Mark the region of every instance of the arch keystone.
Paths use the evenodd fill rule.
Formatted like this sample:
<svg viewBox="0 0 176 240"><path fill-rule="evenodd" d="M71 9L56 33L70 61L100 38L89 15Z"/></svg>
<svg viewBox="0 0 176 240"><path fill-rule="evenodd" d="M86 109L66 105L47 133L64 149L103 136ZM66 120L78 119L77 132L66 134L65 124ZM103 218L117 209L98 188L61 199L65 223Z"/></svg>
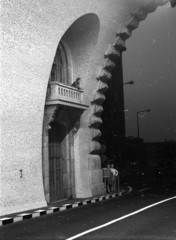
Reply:
<svg viewBox="0 0 176 240"><path fill-rule="evenodd" d="M99 128L99 127L102 123L102 119L101 118L94 115L92 115L89 120L90 124L90 127L95 128Z"/></svg>
<svg viewBox="0 0 176 240"><path fill-rule="evenodd" d="M155 3L153 2L145 6L143 6L144 11L148 12L146 13L151 13L155 11L157 8L159 6Z"/></svg>
<svg viewBox="0 0 176 240"><path fill-rule="evenodd" d="M125 40L131 37L132 33L132 30L131 29L127 27L124 27L120 29L116 34L118 36L119 36L124 40Z"/></svg>
<svg viewBox="0 0 176 240"><path fill-rule="evenodd" d="M118 36L114 45L115 48L119 51L125 51L126 49L125 45L125 41L119 36L119 38Z"/></svg>
<svg viewBox="0 0 176 240"><path fill-rule="evenodd" d="M105 83L101 81L99 81L98 86L98 91L102 93L105 93L106 92L108 88L108 84Z"/></svg>
<svg viewBox="0 0 176 240"><path fill-rule="evenodd" d="M138 28L139 24L139 22L135 17L131 17L133 18L128 22L126 26L131 30L133 30L137 28Z"/></svg>
<svg viewBox="0 0 176 240"><path fill-rule="evenodd" d="M97 116L100 116L102 114L103 110L103 109L102 105L100 105L94 104L92 108L93 114Z"/></svg>
<svg viewBox="0 0 176 240"><path fill-rule="evenodd" d="M105 95L98 91L94 94L92 103L95 103L99 105L103 105L101 104L103 103L105 99Z"/></svg>
<svg viewBox="0 0 176 240"><path fill-rule="evenodd" d="M115 67L116 66L115 62L110 60L111 59L107 59L104 67L106 69L109 71L112 71Z"/></svg>
<svg viewBox="0 0 176 240"><path fill-rule="evenodd" d="M120 57L120 53L115 47L110 45L106 52L104 56L106 57L104 58L110 58L112 61L118 59L116 58Z"/></svg>
<svg viewBox="0 0 176 240"><path fill-rule="evenodd" d="M101 151L101 146L99 142L97 141L93 141L92 139L90 146L90 154L99 154Z"/></svg>
<svg viewBox="0 0 176 240"><path fill-rule="evenodd" d="M145 20L148 14L145 10L144 12L144 9L140 7L139 8L131 14L139 21Z"/></svg>
<svg viewBox="0 0 176 240"><path fill-rule="evenodd" d="M101 131L98 129L92 128L91 131L91 139L94 140L98 141L101 136Z"/></svg>
<svg viewBox="0 0 176 240"><path fill-rule="evenodd" d="M100 72L97 77L97 79L103 81L104 82L108 82L109 78L110 80L112 76L110 72L107 70L103 68L100 70Z"/></svg>

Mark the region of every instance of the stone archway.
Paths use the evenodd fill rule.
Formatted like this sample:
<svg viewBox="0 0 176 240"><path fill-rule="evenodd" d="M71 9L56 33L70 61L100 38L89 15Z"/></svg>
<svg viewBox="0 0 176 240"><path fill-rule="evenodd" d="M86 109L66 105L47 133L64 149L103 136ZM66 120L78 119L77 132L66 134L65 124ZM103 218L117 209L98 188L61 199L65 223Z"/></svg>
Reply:
<svg viewBox="0 0 176 240"><path fill-rule="evenodd" d="M65 136L67 150L65 155L68 161L62 176L63 187L62 191L61 198L71 198L76 196L77 186L82 180L78 174L75 174L75 169L79 168L81 161L80 152L76 150L79 148L79 141L74 141L79 125L80 118L84 110L88 109L88 102L85 95L86 95L83 90L74 89L71 85L75 80L77 78L83 78L93 55L93 51L96 45L99 31L99 18L94 14L90 13L82 16L73 23L64 34L60 42L62 42L69 62L68 68L69 74L65 74L70 77L69 81L62 82L54 80L49 80L48 88L46 98L43 129L43 177L45 196L48 203L52 201L52 191L51 190L52 186L50 179L51 174L50 171L49 160L51 157L49 151L49 146L50 142L49 140L50 130L52 133L52 122L57 122L64 121L66 125L66 138ZM59 59L58 62L54 60L54 64L59 68ZM51 72L55 73L53 66ZM50 77L50 79L55 79L55 77ZM89 178L88 171L86 177ZM84 190L88 192L88 189ZM53 199L57 200L57 197Z"/></svg>
<svg viewBox="0 0 176 240"><path fill-rule="evenodd" d="M100 154L99 143L99 138L101 134L99 130L100 124L103 122L100 116L103 111L102 105L105 99L105 93L108 88L108 81L111 81L112 72L116 65L117 60L121 57L121 53L126 50L125 41L132 36L132 31L139 27L139 22L145 20L148 14L154 12L158 6L162 6L166 4L169 0L148 0L139 6L135 11L131 13L131 18L125 22L121 28L116 32L114 43L109 45L104 55L105 62L103 66L97 76L98 83L97 85L97 89L93 97L92 102L92 115L90 118L90 123L92 134L92 139L91 146L92 146L90 154L91 157L96 158L96 154Z"/></svg>

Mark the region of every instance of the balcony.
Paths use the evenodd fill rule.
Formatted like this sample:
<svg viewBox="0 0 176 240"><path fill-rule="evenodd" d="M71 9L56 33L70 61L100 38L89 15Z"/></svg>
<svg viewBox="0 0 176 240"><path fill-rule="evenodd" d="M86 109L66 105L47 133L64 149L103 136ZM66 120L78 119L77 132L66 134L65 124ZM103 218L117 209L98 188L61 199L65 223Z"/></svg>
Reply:
<svg viewBox="0 0 176 240"><path fill-rule="evenodd" d="M78 108L87 109L88 107L88 106L82 103L82 98L83 90L78 90L75 88L71 86L66 85L56 82L50 82L47 89L46 100L46 105L51 105L56 104L65 105Z"/></svg>

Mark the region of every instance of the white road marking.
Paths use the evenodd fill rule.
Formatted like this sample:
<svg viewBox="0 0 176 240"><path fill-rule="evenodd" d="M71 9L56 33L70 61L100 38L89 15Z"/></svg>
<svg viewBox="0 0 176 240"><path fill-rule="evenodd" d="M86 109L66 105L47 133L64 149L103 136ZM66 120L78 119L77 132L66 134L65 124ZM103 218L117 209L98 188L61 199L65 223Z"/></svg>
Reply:
<svg viewBox="0 0 176 240"><path fill-rule="evenodd" d="M145 188L138 191L139 192L151 189L152 188Z"/></svg>
<svg viewBox="0 0 176 240"><path fill-rule="evenodd" d="M176 196L169 198L155 203L140 209L136 211L118 218L106 223L99 226L83 232L71 237L66 239L67 240L72 240L80 237L94 231L98 230L114 223L122 220L129 217L139 213L155 206L160 204L171 200L176 199Z"/></svg>

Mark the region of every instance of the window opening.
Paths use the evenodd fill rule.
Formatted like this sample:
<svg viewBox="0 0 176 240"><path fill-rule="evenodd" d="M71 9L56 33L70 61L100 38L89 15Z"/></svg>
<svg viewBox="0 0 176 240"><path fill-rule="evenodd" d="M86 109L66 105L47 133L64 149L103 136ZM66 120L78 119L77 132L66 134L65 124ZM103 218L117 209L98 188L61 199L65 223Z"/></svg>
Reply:
<svg viewBox="0 0 176 240"><path fill-rule="evenodd" d="M50 76L50 82L57 82L62 83L66 85L69 85L69 80L68 63L67 54L64 45L61 43L60 43L57 49L53 64Z"/></svg>

